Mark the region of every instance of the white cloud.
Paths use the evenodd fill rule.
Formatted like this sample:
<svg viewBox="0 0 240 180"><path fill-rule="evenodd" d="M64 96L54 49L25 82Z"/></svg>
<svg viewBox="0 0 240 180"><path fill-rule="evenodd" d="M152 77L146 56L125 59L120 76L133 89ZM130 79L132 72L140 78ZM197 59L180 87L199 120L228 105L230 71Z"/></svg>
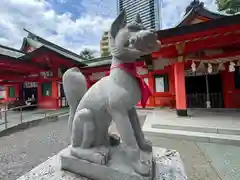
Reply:
<svg viewBox="0 0 240 180"><path fill-rule="evenodd" d="M78 53L85 47L99 51L99 41L103 31L108 29L113 19L116 15L116 0L110 0L46 0L0 0L0 44L6 45L11 47L20 48L23 39L27 34L22 30L25 28L40 36L57 44ZM193 0L163 0L164 5L162 11L163 28L168 28L173 26L180 21L181 16L184 12L186 7ZM215 0L203 0L206 7L216 12ZM71 10L65 7L75 8L76 12L66 12ZM56 7L60 8L62 10L57 12ZM75 4L69 2L75 2Z"/></svg>
<svg viewBox="0 0 240 180"><path fill-rule="evenodd" d="M45 38L77 53L82 49L86 47L90 47L95 50L99 50L99 39L103 31L109 28L110 23L112 22L112 18L104 18L99 15L91 15L85 14L73 20L72 15L70 12L59 14L54 10L51 4L46 1L26 0L1 0L0 3L0 44L2 44L17 48L19 48L22 42L22 38L27 35L23 30L23 28L26 28L44 38Z"/></svg>
<svg viewBox="0 0 240 180"><path fill-rule="evenodd" d="M67 0L56 0L60 3L63 3L61 4L67 3Z"/></svg>

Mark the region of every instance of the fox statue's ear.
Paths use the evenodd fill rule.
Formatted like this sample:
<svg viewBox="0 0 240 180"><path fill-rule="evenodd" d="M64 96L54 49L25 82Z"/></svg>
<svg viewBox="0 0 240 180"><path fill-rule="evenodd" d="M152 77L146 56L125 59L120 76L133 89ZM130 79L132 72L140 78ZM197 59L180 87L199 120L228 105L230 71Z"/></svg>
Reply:
<svg viewBox="0 0 240 180"><path fill-rule="evenodd" d="M110 34L113 38L116 37L117 34L119 30L126 26L127 16L126 18L126 13L125 8L118 16L114 21L111 26L110 30Z"/></svg>

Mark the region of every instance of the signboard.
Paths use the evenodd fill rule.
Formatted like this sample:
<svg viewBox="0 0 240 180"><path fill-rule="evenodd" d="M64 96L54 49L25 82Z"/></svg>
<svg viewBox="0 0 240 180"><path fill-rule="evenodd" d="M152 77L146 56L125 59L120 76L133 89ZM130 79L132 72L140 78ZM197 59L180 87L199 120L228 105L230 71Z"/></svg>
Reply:
<svg viewBox="0 0 240 180"><path fill-rule="evenodd" d="M40 72L40 75L44 77L53 77L53 72L51 71L43 71L45 72Z"/></svg>
<svg viewBox="0 0 240 180"><path fill-rule="evenodd" d="M34 88L38 87L38 84L35 82L24 82L24 88Z"/></svg>

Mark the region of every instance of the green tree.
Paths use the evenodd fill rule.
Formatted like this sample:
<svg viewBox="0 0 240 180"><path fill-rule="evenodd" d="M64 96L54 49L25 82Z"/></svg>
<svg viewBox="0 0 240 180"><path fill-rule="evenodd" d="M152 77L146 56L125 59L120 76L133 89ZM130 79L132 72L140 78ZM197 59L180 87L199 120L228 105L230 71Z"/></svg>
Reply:
<svg viewBox="0 0 240 180"><path fill-rule="evenodd" d="M103 51L101 55L103 57L110 56L112 54L108 51Z"/></svg>
<svg viewBox="0 0 240 180"><path fill-rule="evenodd" d="M240 12L240 0L216 0L216 4L218 5L218 10L220 11L224 11L229 14L235 14L239 12Z"/></svg>
<svg viewBox="0 0 240 180"><path fill-rule="evenodd" d="M80 56L85 60L90 60L96 57L94 55L95 51L94 51L86 48L84 49L80 52Z"/></svg>

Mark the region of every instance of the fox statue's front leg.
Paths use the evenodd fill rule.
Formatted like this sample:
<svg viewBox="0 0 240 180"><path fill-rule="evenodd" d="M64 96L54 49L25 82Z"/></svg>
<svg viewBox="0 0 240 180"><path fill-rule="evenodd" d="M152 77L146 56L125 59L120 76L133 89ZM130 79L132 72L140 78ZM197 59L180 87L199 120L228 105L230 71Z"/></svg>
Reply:
<svg viewBox="0 0 240 180"><path fill-rule="evenodd" d="M94 121L94 115L90 109L85 108L76 112L73 122L72 131L71 146L72 144L71 154L76 157L95 163L100 164L106 164L108 161L108 159L110 151L108 140L108 136L107 131L109 124L107 121L104 127L103 125L101 129L107 133L99 133L101 130L97 127L95 122Z"/></svg>
<svg viewBox="0 0 240 180"><path fill-rule="evenodd" d="M131 101L129 97L132 96L126 92L125 89L118 87L120 86L115 86L118 96L116 96L112 93L110 93L109 98L110 113L114 122L115 122L118 131L123 141L127 146L126 150L125 150L127 154L129 159L131 159L131 164L134 170L139 174L143 176L148 176L150 173L150 168L149 164L146 164L147 162L142 161L141 157L141 153L144 153L139 146L138 140L136 139L140 138L135 135L137 134L141 135L137 129L138 125L133 128L133 124L131 122L129 114L129 109L132 109L132 104L128 102L130 102ZM111 87L114 89L114 86Z"/></svg>
<svg viewBox="0 0 240 180"><path fill-rule="evenodd" d="M134 131L135 136L138 143L139 148L143 151L150 152L152 152L152 143L150 141L146 140L142 131L142 129L140 124L138 115L135 107L133 107L129 112L129 117L132 127Z"/></svg>

